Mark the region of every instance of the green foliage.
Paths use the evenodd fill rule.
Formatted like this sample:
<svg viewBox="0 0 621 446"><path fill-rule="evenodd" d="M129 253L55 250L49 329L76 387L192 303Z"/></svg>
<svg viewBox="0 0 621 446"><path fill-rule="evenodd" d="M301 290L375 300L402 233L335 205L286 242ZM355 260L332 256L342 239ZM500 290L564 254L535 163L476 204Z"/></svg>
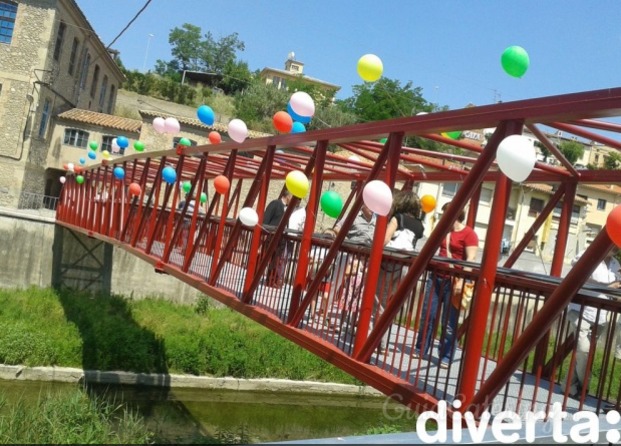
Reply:
<svg viewBox="0 0 621 446"><path fill-rule="evenodd" d="M240 93L235 96L235 102L236 116L244 121L248 127L258 131L274 133L272 118L275 113L280 110L286 110L286 105L290 97L287 91L278 89L272 85L268 85L257 79L255 79L242 94Z"/></svg>
<svg viewBox="0 0 621 446"><path fill-rule="evenodd" d="M413 88L410 81L405 86L401 86L400 81L382 77L378 82L361 84L353 87L354 96L343 101L341 105L345 110L358 116L360 122L375 121L399 117L410 116L418 112L429 110L431 106L422 96L422 91L420 87Z"/></svg>
<svg viewBox="0 0 621 446"><path fill-rule="evenodd" d="M604 168L612 170L617 169L621 166L621 155L617 152L611 152L605 156L604 159Z"/></svg>
<svg viewBox="0 0 621 446"><path fill-rule="evenodd" d="M276 378L360 384L357 380L317 357L242 315L225 308L216 308L202 300L195 306L178 305L162 299L129 300L120 296L97 296L65 291L59 293L45 289L32 288L25 290L0 290L0 362L36 366L48 366L52 365L100 370L120 370L149 373L182 373L243 378Z"/></svg>
<svg viewBox="0 0 621 446"><path fill-rule="evenodd" d="M573 165L583 156L584 152L584 145L578 142L574 141L564 141L559 144L559 149L563 154L568 161Z"/></svg>
<svg viewBox="0 0 621 446"><path fill-rule="evenodd" d="M5 444L147 444L152 442L152 435L147 429L142 418L130 411L123 405L114 405L99 398L90 398L83 389L77 389L73 393L56 392L41 396L35 404L28 403L22 398L12 405L8 405L4 399L0 405L0 443Z"/></svg>

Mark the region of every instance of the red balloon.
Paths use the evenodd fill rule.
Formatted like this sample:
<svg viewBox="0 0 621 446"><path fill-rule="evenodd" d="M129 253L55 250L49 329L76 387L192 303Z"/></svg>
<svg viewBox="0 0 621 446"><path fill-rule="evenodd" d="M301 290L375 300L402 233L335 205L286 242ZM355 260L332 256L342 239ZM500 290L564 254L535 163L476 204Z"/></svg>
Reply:
<svg viewBox="0 0 621 446"><path fill-rule="evenodd" d="M221 135L216 131L211 131L208 136L208 138L211 144L219 144L221 141Z"/></svg>
<svg viewBox="0 0 621 446"><path fill-rule="evenodd" d="M273 117L273 124L275 128L279 131L283 133L288 133L292 130L293 122L292 118L287 112L283 111L277 111Z"/></svg>
<svg viewBox="0 0 621 446"><path fill-rule="evenodd" d="M131 197L132 196L137 196L141 194L141 188L139 184L137 183L131 183L129 186L128 191Z"/></svg>
<svg viewBox="0 0 621 446"><path fill-rule="evenodd" d="M219 175L214 179L213 183L214 187L217 193L224 194L229 190L230 186L230 182L228 178L223 175Z"/></svg>
<svg viewBox="0 0 621 446"><path fill-rule="evenodd" d="M607 218L606 225L606 230L608 235L613 242L619 247L621 247L621 206L617 206L610 212Z"/></svg>

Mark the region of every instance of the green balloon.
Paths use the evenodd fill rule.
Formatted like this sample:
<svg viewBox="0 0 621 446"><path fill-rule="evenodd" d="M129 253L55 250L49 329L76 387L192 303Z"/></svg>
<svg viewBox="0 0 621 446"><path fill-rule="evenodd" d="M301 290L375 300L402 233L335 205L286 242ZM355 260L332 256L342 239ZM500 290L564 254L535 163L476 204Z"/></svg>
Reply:
<svg viewBox="0 0 621 446"><path fill-rule="evenodd" d="M501 62L503 68L507 74L520 79L526 72L529 66L529 57L527 52L520 46L510 46L502 53Z"/></svg>
<svg viewBox="0 0 621 446"><path fill-rule="evenodd" d="M191 146L191 143L189 139L184 137L179 140L178 144L182 146L187 146L187 147Z"/></svg>
<svg viewBox="0 0 621 446"><path fill-rule="evenodd" d="M189 193L191 189L192 185L190 181L185 181L182 185L183 190L185 193Z"/></svg>
<svg viewBox="0 0 621 446"><path fill-rule="evenodd" d="M139 152L140 152L144 151L145 147L144 143L140 141L135 141L133 145L134 149Z"/></svg>
<svg viewBox="0 0 621 446"><path fill-rule="evenodd" d="M461 137L462 132L460 131L454 131L450 132L446 132L447 136L452 139L457 140Z"/></svg>
<svg viewBox="0 0 621 446"><path fill-rule="evenodd" d="M200 202L202 203L206 203L207 201L207 194L204 192L202 192L200 196Z"/></svg>
<svg viewBox="0 0 621 446"><path fill-rule="evenodd" d="M84 182L85 181L83 176L82 175L78 175L77 177L76 175L76 182L79 184L83 184Z"/></svg>
<svg viewBox="0 0 621 446"><path fill-rule="evenodd" d="M320 201L321 208L325 214L333 218L337 218L340 214L343 208L343 202L341 198L337 192L331 191L327 191L322 194Z"/></svg>
<svg viewBox="0 0 621 446"><path fill-rule="evenodd" d="M97 150L98 146L98 143L95 141L90 141L89 144L89 148L93 150Z"/></svg>
<svg viewBox="0 0 621 446"><path fill-rule="evenodd" d="M383 138L379 140L379 142L385 144L387 142L387 138Z"/></svg>

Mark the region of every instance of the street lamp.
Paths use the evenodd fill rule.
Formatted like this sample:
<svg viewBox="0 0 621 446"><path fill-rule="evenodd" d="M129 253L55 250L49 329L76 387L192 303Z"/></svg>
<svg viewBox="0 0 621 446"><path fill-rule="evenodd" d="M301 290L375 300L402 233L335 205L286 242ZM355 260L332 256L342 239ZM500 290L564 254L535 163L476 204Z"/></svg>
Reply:
<svg viewBox="0 0 621 446"><path fill-rule="evenodd" d="M147 44L145 54L143 65L142 69L143 73L146 72L146 68L148 56L149 49L151 38L154 37L154 34L149 33L148 36Z"/></svg>

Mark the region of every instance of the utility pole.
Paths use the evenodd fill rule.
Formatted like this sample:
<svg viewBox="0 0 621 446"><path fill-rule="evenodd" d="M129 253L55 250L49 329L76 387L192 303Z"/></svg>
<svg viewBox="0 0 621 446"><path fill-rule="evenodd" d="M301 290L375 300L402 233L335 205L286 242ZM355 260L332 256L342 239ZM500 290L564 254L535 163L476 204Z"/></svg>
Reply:
<svg viewBox="0 0 621 446"><path fill-rule="evenodd" d="M155 35L150 33L148 36L147 44L145 54L142 70L143 73L147 72L146 71L146 67L148 58L148 54L151 40L153 36Z"/></svg>

